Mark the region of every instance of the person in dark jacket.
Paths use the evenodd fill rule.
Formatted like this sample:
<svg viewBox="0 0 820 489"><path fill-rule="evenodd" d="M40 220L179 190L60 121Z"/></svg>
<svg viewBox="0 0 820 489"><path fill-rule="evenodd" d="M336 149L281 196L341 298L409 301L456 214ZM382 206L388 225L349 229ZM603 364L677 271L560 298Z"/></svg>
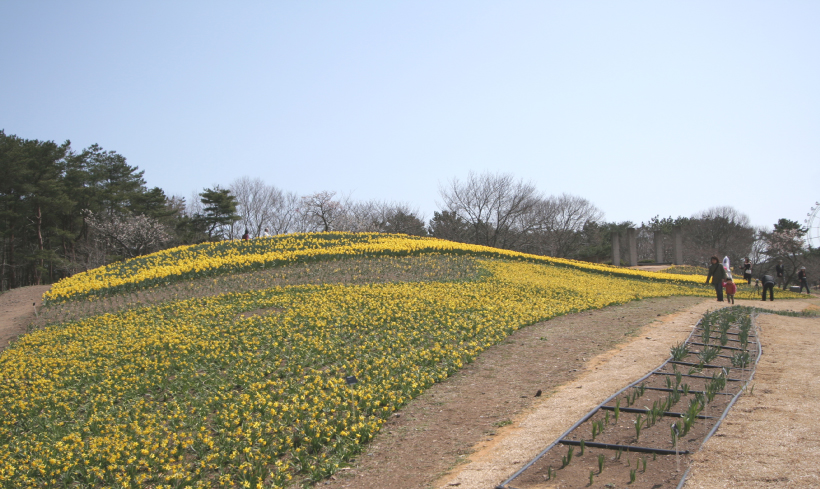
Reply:
<svg viewBox="0 0 820 489"><path fill-rule="evenodd" d="M798 273L798 278L800 285L800 292L801 294L804 286L806 289L806 293L810 295L810 291L809 286L807 280L807 276L805 266L802 266Z"/></svg>
<svg viewBox="0 0 820 489"><path fill-rule="evenodd" d="M774 278L770 275L763 275L760 277L760 281L763 287L762 290L762 300L765 301L766 299L766 292L768 288L770 300L772 301L774 300L773 295L773 291L775 284Z"/></svg>
<svg viewBox="0 0 820 489"><path fill-rule="evenodd" d="M752 265L748 257L747 256L744 260L743 269L743 274L745 280L746 278L748 286L749 285L751 285L752 275Z"/></svg>
<svg viewBox="0 0 820 489"><path fill-rule="evenodd" d="M716 255L710 258L711 264L707 275L706 284L710 283L710 279L716 291L717 301L723 302L723 281L726 277L726 272Z"/></svg>
<svg viewBox="0 0 820 489"><path fill-rule="evenodd" d="M786 289L785 276L785 268L781 259L776 266L776 273L777 283L778 287L782 287L783 291Z"/></svg>

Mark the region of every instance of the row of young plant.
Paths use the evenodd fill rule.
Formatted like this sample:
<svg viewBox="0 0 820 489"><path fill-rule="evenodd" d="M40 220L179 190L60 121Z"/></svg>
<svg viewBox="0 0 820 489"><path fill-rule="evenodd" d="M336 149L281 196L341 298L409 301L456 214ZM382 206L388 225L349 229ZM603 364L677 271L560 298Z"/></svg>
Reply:
<svg viewBox="0 0 820 489"><path fill-rule="evenodd" d="M682 362L690 354L696 355L696 362L683 362L691 364L686 372L678 370L678 364L672 363L672 371L665 378L665 385L669 392L664 398L653 401L651 407L647 406L645 413L637 413L633 423L635 444L639 443L643 432L657 424L660 420L671 416L675 418L670 427L670 448L675 449L678 445L678 441L689 434L700 418L701 414L719 393L725 393L731 368L746 369L751 363L751 354L748 348L753 321L751 308L738 306L706 313L700 323L701 331L696 337L693 333L692 341L699 340L704 344L699 351L692 350L688 340L670 348L672 362ZM644 397L648 386L645 381L626 390L623 396L616 398L614 406L604 412L604 416L590 422L592 443L611 426L617 427L622 414L622 400L626 407L631 407ZM702 391L693 390L684 380L686 376L702 374L704 369L715 368L711 364L729 342L729 335L737 336L740 347L730 358L733 367L721 367L706 380ZM606 464L606 456L598 454L598 472L589 471L589 485L593 485L595 476L601 475ZM565 455L561 456L561 464L558 470L564 469L572 462L576 446L569 446ZM681 412L674 412L673 408L685 397L689 398L686 409ZM637 461L633 469L630 465L629 482L635 482L639 465ZM545 476L548 481L555 478L558 472L550 465ZM622 448L618 448L610 460L620 461ZM583 456L587 442L581 438L579 455ZM647 461L645 457L641 462L645 473ZM653 452L652 461L657 456Z"/></svg>

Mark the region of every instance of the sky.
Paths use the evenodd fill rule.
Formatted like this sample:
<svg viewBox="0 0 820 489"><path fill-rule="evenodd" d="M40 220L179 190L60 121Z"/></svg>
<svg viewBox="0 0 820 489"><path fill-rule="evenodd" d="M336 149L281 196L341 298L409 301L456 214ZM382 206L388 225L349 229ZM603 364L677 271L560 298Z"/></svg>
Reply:
<svg viewBox="0 0 820 489"><path fill-rule="evenodd" d="M820 4L813 1L421 1L59 2L0 1L0 129L26 139L70 141L76 151L96 143L125 156L129 164L143 170L146 184L189 199L193 193L247 176L301 195L328 190L356 199L407 202L429 219L439 207L441 185L474 172L508 173L534 184L546 195L572 194L584 197L604 212L606 221L647 222L652 216L689 216L714 206L732 206L749 216L753 225L770 226L782 217L802 222L820 196Z"/></svg>

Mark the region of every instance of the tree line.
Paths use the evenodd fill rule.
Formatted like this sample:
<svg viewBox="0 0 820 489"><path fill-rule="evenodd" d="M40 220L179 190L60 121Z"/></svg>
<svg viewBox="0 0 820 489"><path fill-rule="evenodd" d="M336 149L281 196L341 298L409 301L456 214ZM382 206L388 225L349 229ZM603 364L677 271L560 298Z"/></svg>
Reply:
<svg viewBox="0 0 820 489"><path fill-rule="evenodd" d="M805 232L797 223L783 219L771 230L753 228L747 216L730 207L712 208L689 217L652 218L648 223L605 222L604 213L584 197L567 194L545 195L532 184L505 174L470 172L465 179L454 178L440 186L438 208L428 221L409 203L372 200L362 201L327 190L303 196L268 185L259 178L241 177L224 187L217 185L195 193L188 199L168 195L159 187L147 188L143 172L128 164L124 156L95 145L75 152L69 140L60 145L50 141L28 140L0 133L0 290L27 285L49 283L81 271L174 246L213 240L238 239L246 233L252 237L300 232L343 231L393 233L428 236L531 253L596 262L611 261L612 233L622 233L628 228L637 227L639 260L654 259L653 232L661 231L666 256L672 256L671 230L680 226L684 237L684 262L703 266L711 255L729 256L735 264L747 256L763 266L776 259L786 259L796 275L796 267L814 263L803 241Z"/></svg>

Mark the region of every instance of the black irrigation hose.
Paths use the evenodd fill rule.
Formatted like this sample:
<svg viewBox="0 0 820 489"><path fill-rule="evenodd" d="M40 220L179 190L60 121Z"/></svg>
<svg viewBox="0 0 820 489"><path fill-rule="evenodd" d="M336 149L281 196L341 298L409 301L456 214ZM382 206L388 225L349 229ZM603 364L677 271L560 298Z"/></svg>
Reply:
<svg viewBox="0 0 820 489"><path fill-rule="evenodd" d="M646 387L645 390L650 390L668 392L675 392L675 389L666 388L652 387ZM706 391L694 390L689 389L688 393L697 394L699 393L704 395ZM719 392L715 395L734 395L734 393L724 392ZM681 389L677 389L677 392L683 393L684 391ZM622 410L625 408L621 408Z"/></svg>
<svg viewBox="0 0 820 489"><path fill-rule="evenodd" d="M560 443L580 446L580 441L566 440L567 436L601 409L607 409L606 404L631 387L635 386L655 374L664 375L676 375L672 373L658 372L668 364L697 365L693 363L673 361L671 357L658 367L637 380L616 392L588 413L574 424L555 441L543 450L534 458L522 467L506 480L494 488L497 489L515 489L506 485L510 483L533 465L555 446ZM724 411L713 427L704 439L699 448L711 437L728 414L730 409L742 393L744 388L740 388L732 398ZM749 379L745 381L738 379L725 379L728 381L749 383L754 377L754 369L734 369L738 370L752 370ZM692 330L684 343L688 343L698 329L702 321L702 317ZM676 489L681 489L691 469L689 466L683 475ZM758 344L758 354L755 362L756 366L762 354L761 343L748 341L749 344ZM584 442L586 447L603 448L600 443L590 442ZM682 376L709 379L713 377L682 374ZM756 309L752 307L751 316L754 323ZM645 447L628 447L633 451L639 451ZM637 409L635 408L620 408L624 413L628 409ZM679 451L678 454L688 454L688 451ZM716 366L702 366L710 368L724 368ZM619 445L611 445L615 447L622 447ZM655 451L660 449L646 449ZM674 450L669 451L674 454Z"/></svg>
<svg viewBox="0 0 820 489"><path fill-rule="evenodd" d="M649 413L652 410L643 408L621 407L617 409L622 412L637 414ZM683 413L671 412L664 412L662 416L665 417L675 417L679 418L683 416ZM600 406L599 409L607 411L615 411L615 407L611 406ZM716 417L712 416L698 415L696 419L717 419ZM727 395L733 395L732 393Z"/></svg>
<svg viewBox="0 0 820 489"><path fill-rule="evenodd" d="M584 441L585 448L599 448L617 450L621 450L626 452L647 453L652 453L660 455L676 455L674 454L686 455L690 453L688 450L677 451L673 450L656 448L627 445L612 444L593 442L588 442ZM576 446L580 446L581 441L563 439L559 442L565 445Z"/></svg>
<svg viewBox="0 0 820 489"><path fill-rule="evenodd" d="M680 374L684 377L694 378L709 379L713 378L710 376L696 375L688 374ZM742 382L745 380L732 378L727 378L726 381L729 382ZM668 375L673 376L677 373L666 372L656 372L657 375Z"/></svg>

